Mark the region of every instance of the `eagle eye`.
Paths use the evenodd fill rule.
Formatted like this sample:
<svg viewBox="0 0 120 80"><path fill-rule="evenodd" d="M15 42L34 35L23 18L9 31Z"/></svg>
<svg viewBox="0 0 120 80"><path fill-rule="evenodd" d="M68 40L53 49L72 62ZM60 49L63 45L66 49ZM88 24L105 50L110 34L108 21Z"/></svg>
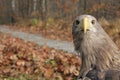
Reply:
<svg viewBox="0 0 120 80"><path fill-rule="evenodd" d="M95 24L95 20L93 20L90 22L94 25Z"/></svg>
<svg viewBox="0 0 120 80"><path fill-rule="evenodd" d="M75 21L76 25L79 25L80 21L78 20Z"/></svg>

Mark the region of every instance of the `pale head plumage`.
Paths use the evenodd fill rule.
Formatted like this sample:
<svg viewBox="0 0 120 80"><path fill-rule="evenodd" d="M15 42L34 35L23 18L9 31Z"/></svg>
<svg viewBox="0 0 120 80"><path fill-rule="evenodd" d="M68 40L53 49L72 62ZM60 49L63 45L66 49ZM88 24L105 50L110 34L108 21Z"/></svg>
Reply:
<svg viewBox="0 0 120 80"><path fill-rule="evenodd" d="M86 73L91 67L96 66L97 70L101 71L108 70L112 68L113 69L120 70L120 53L118 52L118 48L108 35L106 33L100 25L96 19L96 18L90 15L80 15L82 16L78 16L74 21L72 29L73 39L74 44L75 46L75 50L78 52L82 59L82 65L80 73L80 76L85 76Z"/></svg>

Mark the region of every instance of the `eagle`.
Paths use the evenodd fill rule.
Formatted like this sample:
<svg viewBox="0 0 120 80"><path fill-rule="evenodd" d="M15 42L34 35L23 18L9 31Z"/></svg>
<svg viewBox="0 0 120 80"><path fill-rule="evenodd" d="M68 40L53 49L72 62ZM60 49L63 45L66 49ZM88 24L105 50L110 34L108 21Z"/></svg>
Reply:
<svg viewBox="0 0 120 80"><path fill-rule="evenodd" d="M120 71L116 70L110 70L102 72L101 71L101 75L105 75L100 79L99 79L98 75L98 71L94 69L92 70L91 70L87 73L86 78L85 80L116 80L120 80ZM78 80L79 80L79 79L78 78Z"/></svg>
<svg viewBox="0 0 120 80"><path fill-rule="evenodd" d="M79 16L75 19L73 23L72 30L73 41L75 48L75 50L78 54L82 60L82 62L79 78L83 79L90 70L94 69L98 71L99 78L100 80L103 76L100 74L102 73L109 70L116 70L114 71L118 70L119 72L120 68L120 54L119 49L116 45L104 30L99 23L96 18L90 15L81 15Z"/></svg>

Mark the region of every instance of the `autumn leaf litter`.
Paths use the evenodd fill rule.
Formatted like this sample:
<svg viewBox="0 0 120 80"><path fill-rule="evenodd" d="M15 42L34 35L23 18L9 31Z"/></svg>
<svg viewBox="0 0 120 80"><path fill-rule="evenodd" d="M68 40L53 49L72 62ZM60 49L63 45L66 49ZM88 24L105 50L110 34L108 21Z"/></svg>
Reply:
<svg viewBox="0 0 120 80"><path fill-rule="evenodd" d="M46 46L39 47L38 45L31 42L25 41L21 39L17 38L15 38L7 34L1 34L0 32L0 38L1 36L0 43L0 78L3 79L11 80L20 78L20 80L30 80L28 79L37 80L76 80L76 78L79 74L80 67L81 63L81 61L78 56L62 51L53 49Z"/></svg>

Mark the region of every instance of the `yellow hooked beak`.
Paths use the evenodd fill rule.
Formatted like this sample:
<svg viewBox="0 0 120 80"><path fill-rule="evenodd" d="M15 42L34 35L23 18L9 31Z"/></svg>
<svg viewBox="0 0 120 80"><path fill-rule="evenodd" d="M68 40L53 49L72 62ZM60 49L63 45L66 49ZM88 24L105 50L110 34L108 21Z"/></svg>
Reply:
<svg viewBox="0 0 120 80"><path fill-rule="evenodd" d="M87 30L87 29L89 25L88 23L88 19L87 18L83 18L83 29L85 34Z"/></svg>

